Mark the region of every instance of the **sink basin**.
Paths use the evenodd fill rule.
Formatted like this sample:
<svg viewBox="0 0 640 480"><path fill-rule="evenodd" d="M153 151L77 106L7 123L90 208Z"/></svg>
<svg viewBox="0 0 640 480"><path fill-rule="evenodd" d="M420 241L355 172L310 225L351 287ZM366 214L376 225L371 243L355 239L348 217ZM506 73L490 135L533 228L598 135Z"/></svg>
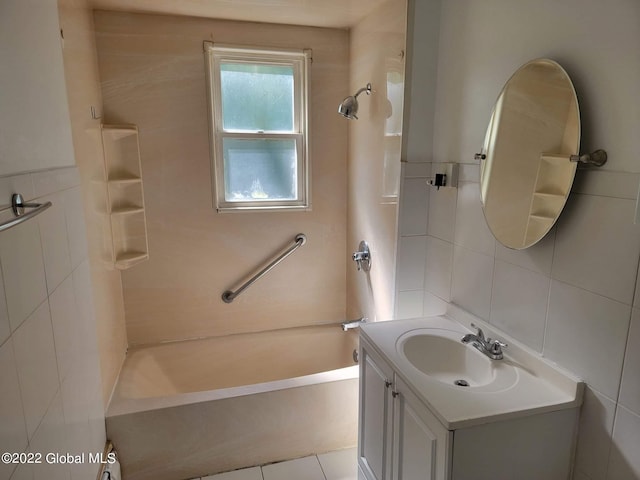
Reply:
<svg viewBox="0 0 640 480"><path fill-rule="evenodd" d="M453 386L494 391L502 390L515 384L517 380L517 370L505 360L492 360L480 352L471 345L462 343L461 339L464 334L456 331L440 329L418 329L409 331L397 339L396 348L401 358L412 368L433 380Z"/></svg>

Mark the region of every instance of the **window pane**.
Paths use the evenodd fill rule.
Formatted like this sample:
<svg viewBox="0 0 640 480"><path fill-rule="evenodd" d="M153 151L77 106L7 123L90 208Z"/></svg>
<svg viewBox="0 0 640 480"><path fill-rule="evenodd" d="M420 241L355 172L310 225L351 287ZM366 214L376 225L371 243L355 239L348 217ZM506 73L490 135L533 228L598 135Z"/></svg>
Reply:
<svg viewBox="0 0 640 480"><path fill-rule="evenodd" d="M222 63L220 67L221 85L223 128L227 130L272 131L293 132L293 99L294 95L293 66L229 63Z"/></svg>
<svg viewBox="0 0 640 480"><path fill-rule="evenodd" d="M247 139L223 138L223 147L225 182L225 201L246 201L297 200L297 164L296 143L295 139Z"/></svg>

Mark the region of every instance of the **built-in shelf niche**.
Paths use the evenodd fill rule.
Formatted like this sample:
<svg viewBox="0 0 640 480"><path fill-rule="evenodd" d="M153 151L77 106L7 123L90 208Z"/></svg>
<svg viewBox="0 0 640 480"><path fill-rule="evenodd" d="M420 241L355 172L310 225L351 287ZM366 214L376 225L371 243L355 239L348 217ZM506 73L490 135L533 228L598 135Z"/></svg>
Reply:
<svg viewBox="0 0 640 480"><path fill-rule="evenodd" d="M553 225L557 217L564 206L572 182L575 166L570 163L569 155L542 154L538 166L525 236L524 243L529 244L544 235Z"/></svg>
<svg viewBox="0 0 640 480"><path fill-rule="evenodd" d="M108 262L118 269L127 269L149 258L142 175L139 150L138 131L135 125L104 125L100 126L104 158L103 181L105 185L106 205L105 209L107 229L110 233L111 242Z"/></svg>

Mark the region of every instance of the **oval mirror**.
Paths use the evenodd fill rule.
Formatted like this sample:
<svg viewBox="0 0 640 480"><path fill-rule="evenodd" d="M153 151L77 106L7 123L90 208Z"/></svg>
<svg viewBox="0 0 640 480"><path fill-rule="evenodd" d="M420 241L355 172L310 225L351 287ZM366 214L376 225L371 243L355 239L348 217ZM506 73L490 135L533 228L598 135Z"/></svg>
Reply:
<svg viewBox="0 0 640 480"><path fill-rule="evenodd" d="M580 117L576 94L570 78L560 65L549 59L536 59L524 65L509 79L496 101L486 134L481 164L481 196L485 218L496 239L504 245L513 249L524 249L536 243L551 229L564 206L572 185L576 169L576 163L569 160L570 156L578 154L580 139Z"/></svg>

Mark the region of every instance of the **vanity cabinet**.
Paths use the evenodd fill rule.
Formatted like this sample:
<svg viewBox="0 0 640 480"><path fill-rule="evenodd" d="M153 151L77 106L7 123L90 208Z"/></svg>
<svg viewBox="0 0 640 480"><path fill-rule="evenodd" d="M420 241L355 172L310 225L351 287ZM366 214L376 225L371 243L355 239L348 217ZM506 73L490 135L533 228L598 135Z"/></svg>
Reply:
<svg viewBox="0 0 640 480"><path fill-rule="evenodd" d="M430 409L425 401L417 395L403 375L361 333L360 342L360 407L358 453L359 480L516 480L565 480L570 479L577 421L578 408L573 408L509 418L485 423L480 422L460 428L448 429ZM485 396L478 401L492 401L490 396Z"/></svg>
<svg viewBox="0 0 640 480"><path fill-rule="evenodd" d="M100 181L104 186L104 197L105 229L110 235L110 244L105 255L107 263L120 270L127 269L149 257L144 200L137 127L133 125L103 125L101 127L101 135L104 163Z"/></svg>
<svg viewBox="0 0 640 480"><path fill-rule="evenodd" d="M443 427L437 419L411 391L409 387L373 349L367 342L361 340L360 365L360 409L358 461L362 474L366 480L389 480L416 479L433 480L449 478L449 455L452 438L452 433Z"/></svg>

